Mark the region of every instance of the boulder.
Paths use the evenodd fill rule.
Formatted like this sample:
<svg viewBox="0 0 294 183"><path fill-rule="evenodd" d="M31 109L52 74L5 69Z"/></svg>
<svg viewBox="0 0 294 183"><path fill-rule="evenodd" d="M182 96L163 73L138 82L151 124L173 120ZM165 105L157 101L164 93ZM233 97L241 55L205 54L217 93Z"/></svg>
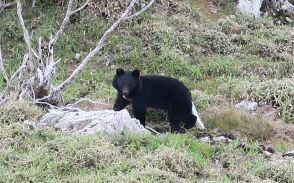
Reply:
<svg viewBox="0 0 294 183"><path fill-rule="evenodd" d="M40 119L40 121L34 126L37 128L47 127L49 126L54 128L63 132L81 134L93 134L102 133L110 135L118 135L126 133L126 132L140 134L151 133L140 124L139 120L130 117L130 115L127 110L115 111L111 110L89 111L84 111L77 108L69 107L65 107L67 108L52 109Z"/></svg>
<svg viewBox="0 0 294 183"><path fill-rule="evenodd" d="M239 2L237 6L237 9L242 13L248 16L259 17L261 12L260 11L262 3L263 0L239 0Z"/></svg>

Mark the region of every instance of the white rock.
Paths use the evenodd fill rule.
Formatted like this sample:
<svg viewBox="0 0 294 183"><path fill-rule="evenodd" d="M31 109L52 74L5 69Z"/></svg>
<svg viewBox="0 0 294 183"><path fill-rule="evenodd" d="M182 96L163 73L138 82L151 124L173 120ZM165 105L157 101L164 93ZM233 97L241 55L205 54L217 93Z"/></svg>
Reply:
<svg viewBox="0 0 294 183"><path fill-rule="evenodd" d="M257 102L243 101L235 105L236 108L242 110L250 112L252 112L256 111L256 110L258 106Z"/></svg>
<svg viewBox="0 0 294 183"><path fill-rule="evenodd" d="M223 136L217 136L219 137L214 137L213 140L215 142L227 142L227 143L232 141L232 140Z"/></svg>
<svg viewBox="0 0 294 183"><path fill-rule="evenodd" d="M259 17L261 12L260 11L261 6L262 2L262 0L239 0L239 2L237 6L237 9L242 13L248 16Z"/></svg>
<svg viewBox="0 0 294 183"><path fill-rule="evenodd" d="M79 61L81 58L81 54L80 53L76 53L74 57L76 61L77 59Z"/></svg>
<svg viewBox="0 0 294 183"><path fill-rule="evenodd" d="M126 132L143 134L146 133L151 133L143 127L137 119L131 118L127 110L115 111L111 110L91 111L87 111L68 109L59 110L61 109L57 110L51 110L45 115L41 119L36 125L37 129L38 128L49 126L59 129L63 132L83 134L88 134L105 133L109 135L118 135L122 134Z"/></svg>
<svg viewBox="0 0 294 183"><path fill-rule="evenodd" d="M208 136L206 136L201 138L198 140L204 143L210 143L211 141L210 137Z"/></svg>

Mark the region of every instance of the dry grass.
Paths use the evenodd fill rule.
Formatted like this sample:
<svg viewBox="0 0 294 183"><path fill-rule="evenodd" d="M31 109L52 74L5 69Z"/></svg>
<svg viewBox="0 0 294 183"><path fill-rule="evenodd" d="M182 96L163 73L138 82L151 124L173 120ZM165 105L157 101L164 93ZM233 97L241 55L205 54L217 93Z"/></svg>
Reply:
<svg viewBox="0 0 294 183"><path fill-rule="evenodd" d="M212 129L217 128L224 132L228 133L232 133L242 138L246 138L254 140L265 140L273 136L274 132L273 128L267 121L267 120L259 116L255 117L245 112L232 108L223 106L224 107L214 107L206 109L202 114L203 118L206 123L207 128Z"/></svg>

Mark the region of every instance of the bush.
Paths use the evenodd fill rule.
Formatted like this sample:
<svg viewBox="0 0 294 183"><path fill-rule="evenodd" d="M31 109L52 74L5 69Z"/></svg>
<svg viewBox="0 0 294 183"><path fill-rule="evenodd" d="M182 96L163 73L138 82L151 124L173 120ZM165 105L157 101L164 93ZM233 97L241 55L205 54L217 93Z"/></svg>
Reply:
<svg viewBox="0 0 294 183"><path fill-rule="evenodd" d="M294 123L294 80L292 79L287 79L279 80L274 79L266 81L255 83L251 85L251 86L248 90L248 94L251 99L260 102L264 102L272 105L278 109L279 113L279 114L285 121L290 123Z"/></svg>
<svg viewBox="0 0 294 183"><path fill-rule="evenodd" d="M28 103L24 102L16 101L18 102L11 102L7 104L4 106L0 107L0 124L7 124L11 123L22 122L26 120L33 121L35 121L43 115L44 113L41 109L35 106L30 106Z"/></svg>

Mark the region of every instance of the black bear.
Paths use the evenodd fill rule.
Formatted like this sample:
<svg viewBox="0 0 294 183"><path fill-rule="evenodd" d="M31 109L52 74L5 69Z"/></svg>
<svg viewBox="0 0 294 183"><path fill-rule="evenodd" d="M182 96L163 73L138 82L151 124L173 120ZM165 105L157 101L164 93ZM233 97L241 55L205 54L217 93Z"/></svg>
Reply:
<svg viewBox="0 0 294 183"><path fill-rule="evenodd" d="M184 127L187 129L194 127L197 119L197 117L192 114L192 100L190 91L186 87L183 83L176 79L169 77L162 76L156 75L152 75L140 76L140 70L129 71L125 71L122 69L117 69L114 78L112 82L113 87L117 90L117 95L113 109L117 111L121 110L131 103L133 111L134 116L139 120L141 124L145 126L145 115L147 107L155 108L165 110L167 110L171 128L171 132L179 131L181 122L184 122Z"/></svg>

